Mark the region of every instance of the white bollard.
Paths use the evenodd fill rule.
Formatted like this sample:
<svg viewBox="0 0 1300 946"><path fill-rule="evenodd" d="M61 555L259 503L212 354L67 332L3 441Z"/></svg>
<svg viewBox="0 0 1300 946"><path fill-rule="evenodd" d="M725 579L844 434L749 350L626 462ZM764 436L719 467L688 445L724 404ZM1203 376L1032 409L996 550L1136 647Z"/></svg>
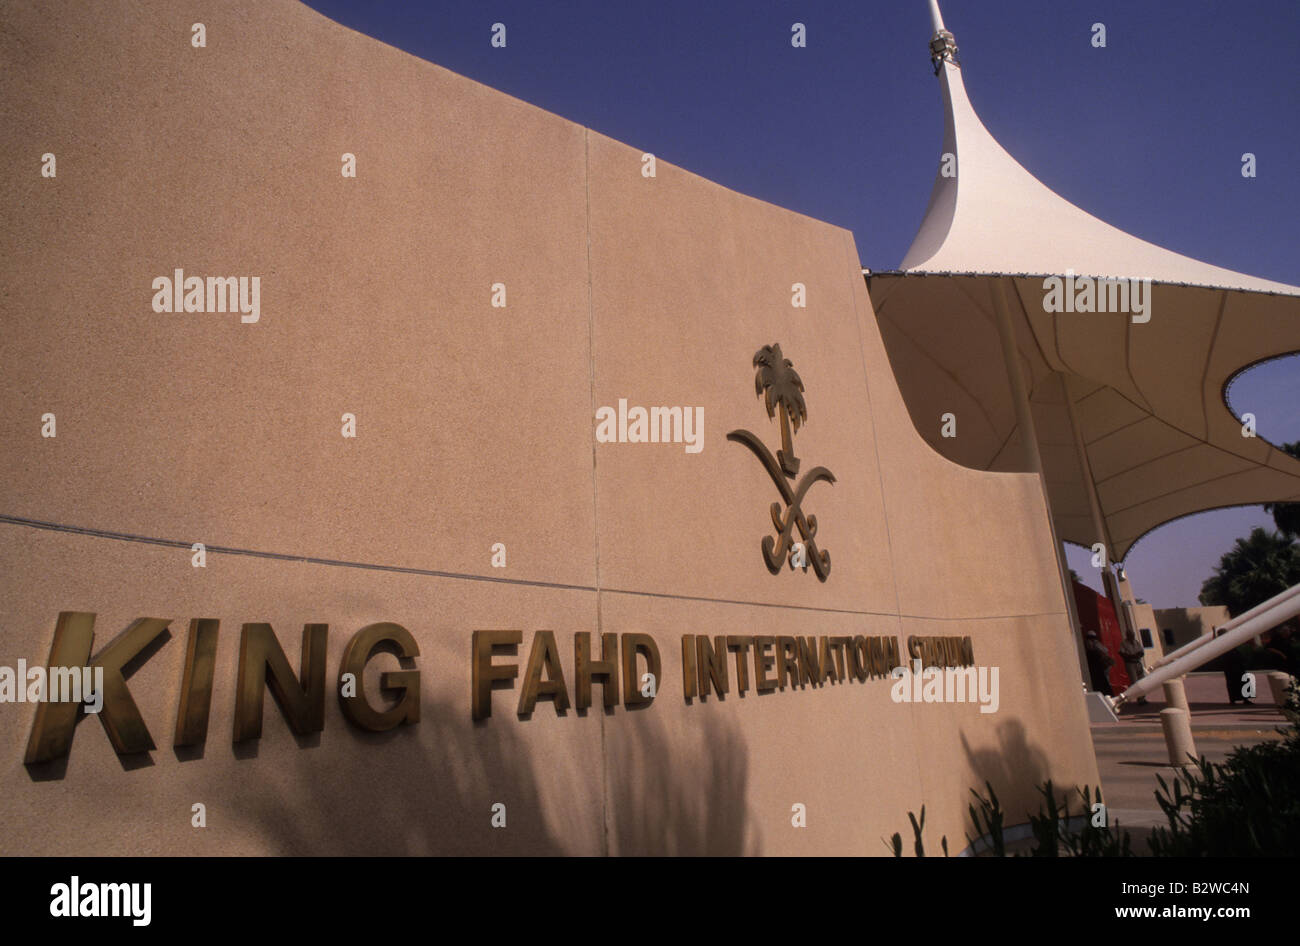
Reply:
<svg viewBox="0 0 1300 946"><path fill-rule="evenodd" d="M1270 688L1274 701L1280 708L1286 705L1288 694L1288 688L1293 678L1284 671L1275 671L1267 674Z"/></svg>
<svg viewBox="0 0 1300 946"><path fill-rule="evenodd" d="M1166 708L1159 713L1171 765L1181 767L1193 766L1197 756L1190 723L1190 717L1187 711L1175 708Z"/></svg>
<svg viewBox="0 0 1300 946"><path fill-rule="evenodd" d="M1165 700L1168 708L1179 709L1190 714L1185 692L1184 680L1181 678L1167 681L1163 684Z"/></svg>

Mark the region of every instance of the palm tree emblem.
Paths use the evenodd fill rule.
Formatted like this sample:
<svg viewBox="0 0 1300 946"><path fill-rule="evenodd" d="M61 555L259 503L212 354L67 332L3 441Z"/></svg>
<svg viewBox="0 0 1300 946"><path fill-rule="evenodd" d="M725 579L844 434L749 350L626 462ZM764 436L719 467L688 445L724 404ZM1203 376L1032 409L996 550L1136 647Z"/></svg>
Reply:
<svg viewBox="0 0 1300 946"><path fill-rule="evenodd" d="M781 468L791 478L798 473L800 462L793 450L792 435L808 417L803 395L804 385L790 360L784 357L779 344L764 345L754 356L756 395L763 397L768 416L772 419L779 410L781 430L782 447L777 453Z"/></svg>
<svg viewBox="0 0 1300 946"><path fill-rule="evenodd" d="M835 483L835 477L827 468L819 466L809 471L796 483L792 483L800 468L800 460L795 456L792 438L807 418L803 381L783 353L779 344L764 345L753 357L756 394L762 398L769 418L780 416L781 447L775 456L757 435L747 430L733 430L727 434L727 439L744 445L758 457L780 493L785 505L774 502L770 508L770 517L777 534L762 537L761 547L766 566L775 575L788 559L792 568L799 564L805 571L810 563L820 580L825 581L830 571L830 554L818 549L815 541L818 525L816 516L803 514L802 502L810 487L820 481ZM796 543L793 533L797 527L804 543Z"/></svg>

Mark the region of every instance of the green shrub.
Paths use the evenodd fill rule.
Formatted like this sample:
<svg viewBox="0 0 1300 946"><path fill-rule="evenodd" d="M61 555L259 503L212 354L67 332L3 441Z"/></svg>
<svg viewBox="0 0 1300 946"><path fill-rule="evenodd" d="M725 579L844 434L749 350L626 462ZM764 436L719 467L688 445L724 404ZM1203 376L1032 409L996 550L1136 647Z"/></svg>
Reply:
<svg viewBox="0 0 1300 946"><path fill-rule="evenodd" d="M1170 826L1154 828L1148 843L1153 856L1295 856L1300 850L1300 691L1294 681L1282 710L1290 724L1280 741L1233 749L1224 763L1212 763L1202 757L1169 784L1157 775L1160 787L1154 795ZM1083 802L1079 814L1070 813L1068 791L1058 801L1050 779L1037 789L1043 797L1038 814L1029 818L1034 845L1026 853L1030 856L1120 857L1133 855L1130 834L1116 823L1114 827L1094 825L1092 789L1075 789ZM988 856L1006 857L1005 816L991 784L986 782L987 795L970 790L976 801L967 808L977 837L966 836L973 849L978 842ZM926 810L922 807L920 821L909 811L916 856L925 856L922 837ZM902 857L902 836L895 832L888 846L895 856ZM1072 831L1070 818L1083 817L1082 826ZM941 842L945 857L948 853L946 835ZM1096 790L1095 801L1101 803L1100 789Z"/></svg>
<svg viewBox="0 0 1300 946"><path fill-rule="evenodd" d="M1283 711L1291 723L1282 740L1233 749L1224 763L1214 764L1202 758L1169 785L1160 777L1156 798L1170 825L1154 830L1149 845L1156 856L1295 856L1300 849L1300 701L1294 683Z"/></svg>

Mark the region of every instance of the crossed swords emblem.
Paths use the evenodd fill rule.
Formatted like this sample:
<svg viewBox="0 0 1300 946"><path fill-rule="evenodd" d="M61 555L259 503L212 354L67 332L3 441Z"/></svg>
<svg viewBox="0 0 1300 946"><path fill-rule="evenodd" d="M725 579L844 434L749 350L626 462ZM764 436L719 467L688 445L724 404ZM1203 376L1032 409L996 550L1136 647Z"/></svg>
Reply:
<svg viewBox="0 0 1300 946"><path fill-rule="evenodd" d="M794 568L794 529L798 528L808 558L804 570L811 564L819 580L824 582L828 577L831 565L829 553L818 549L815 540L818 526L816 516L803 514L802 502L809 489L818 481L835 482L835 477L827 468L819 466L807 471L802 478L792 485L801 464L793 452L792 438L807 415L803 394L803 384L790 361L783 357L779 343L762 347L754 356L756 394L764 399L769 418L780 415L782 446L775 456L757 435L747 430L733 430L727 434L727 439L747 446L759 459L775 484L785 504L772 502L770 513L777 537L764 536L761 545L765 562L771 574L778 574L787 557Z"/></svg>

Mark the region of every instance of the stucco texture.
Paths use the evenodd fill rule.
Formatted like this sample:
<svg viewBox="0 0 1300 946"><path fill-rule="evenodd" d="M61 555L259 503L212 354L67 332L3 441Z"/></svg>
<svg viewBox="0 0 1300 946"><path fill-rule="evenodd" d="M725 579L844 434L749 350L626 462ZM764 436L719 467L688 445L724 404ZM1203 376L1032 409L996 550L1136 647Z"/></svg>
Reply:
<svg viewBox="0 0 1300 946"><path fill-rule="evenodd" d="M170 636L128 679L159 750L120 760L96 720L84 718L64 764L24 767L35 707L0 703L0 843L5 854L886 854L883 840L925 803L928 833L963 848L968 790L991 778L1015 821L1036 804L1033 780L1095 785L1098 778L1040 482L1027 474L975 472L941 458L917 435L890 367L849 232L729 191L658 159L654 178L642 176L642 152L347 30L290 0L224 5L152 2L5 5L1 12L0 248L4 259L0 371L0 665L45 662L59 611L96 612L96 650L139 616L170 618ZM977 663L1000 667L1001 707L892 703L886 679L739 695L706 699L683 698L680 635L970 635ZM328 681L351 634L379 620L406 626L420 647L422 721L385 734L361 733L328 696L323 733L295 738L270 696L260 741L231 745L239 626L269 621L295 671L303 623L329 623ZM572 696L576 631L652 634L664 661L658 696L649 708L515 714L520 686L494 691L491 718L470 720L472 631L519 628L521 675L536 631L553 629ZM804 381L808 418L794 437L805 470L822 464L835 474L803 500L833 565L825 583L810 570L767 571L760 548L778 492L756 457L726 433L748 428L775 451L781 435L754 392L754 351L778 342ZM201 752L171 749L189 619L221 620L210 728ZM244 325L235 313L155 313L151 281L178 268L193 276L261 276L261 320ZM596 442L594 412L623 398L630 404L703 408L703 446ZM190 46L191 23L206 24L207 48ZM191 805L207 805L207 828L191 828ZM40 176L43 153L57 154L57 178ZM356 179L340 175L342 153L357 156ZM194 542L209 546L206 568L191 566ZM792 284L806 285L807 308L791 306ZM495 803L507 805L506 827L489 826ZM41 436L43 414L57 415L57 437ZM357 437L341 436L342 414L355 414ZM507 306L490 305L496 282L506 284ZM506 567L492 566L494 543L506 546ZM806 806L806 828L790 823L795 804Z"/></svg>

